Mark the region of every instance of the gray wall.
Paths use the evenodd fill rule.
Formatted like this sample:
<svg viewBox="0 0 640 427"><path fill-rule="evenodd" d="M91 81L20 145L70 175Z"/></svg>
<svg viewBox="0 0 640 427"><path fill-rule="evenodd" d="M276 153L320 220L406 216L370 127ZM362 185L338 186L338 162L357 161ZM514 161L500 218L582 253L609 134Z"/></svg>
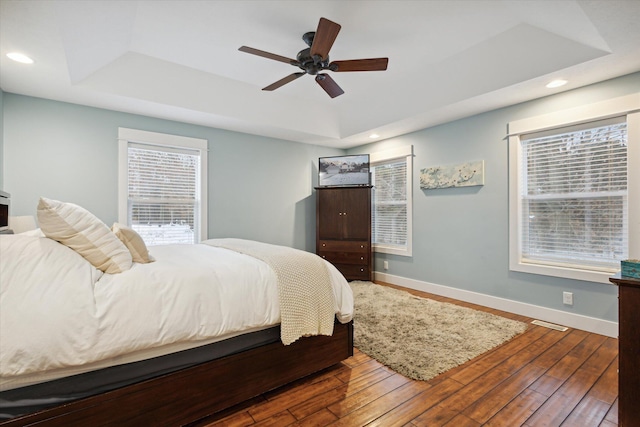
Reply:
<svg viewBox="0 0 640 427"><path fill-rule="evenodd" d="M117 145L118 126L206 139L209 143L209 213L208 223L209 237L241 237L315 251L315 202L313 188L317 183L317 161L320 156L343 154L343 150L308 145L130 114L12 94L4 92L4 190L12 194L12 215L35 215L39 196L76 203L91 211L109 225L117 220Z"/></svg>
<svg viewBox="0 0 640 427"><path fill-rule="evenodd" d="M366 153L411 144L414 148L413 171L413 257L405 257L382 254L375 254L376 270L381 272L384 259L389 262L388 274L532 304L606 320L617 321L617 289L613 286L509 271L508 262L508 149L506 140L507 124L512 121L638 92L640 88L640 72L631 75L556 95L474 116L391 139L348 150L352 153ZM485 160L485 186L421 191L419 185L420 169L432 166L452 164L481 159ZM574 305L570 307L562 305L562 291L574 292Z"/></svg>
<svg viewBox="0 0 640 427"><path fill-rule="evenodd" d="M125 127L208 139L209 143L209 237L237 236L286 245L313 251L315 232L315 204L312 189L317 182L317 157L342 154L339 150L265 138L204 127L5 93L3 98L4 114L4 190L13 194L13 215L34 214L39 195L74 202L87 208L109 224L117 219L117 127ZM388 274L617 322L617 290L615 286L511 272L508 268L508 156L505 138L507 122L637 92L640 87L640 72L628 76L426 129L396 138L348 150L352 153L363 153L410 144L414 145L413 201L413 257L376 254L376 269L382 271L382 261L389 260ZM485 186L424 191L419 188L419 175L421 167L485 159ZM574 306L562 306L562 291L574 292Z"/></svg>

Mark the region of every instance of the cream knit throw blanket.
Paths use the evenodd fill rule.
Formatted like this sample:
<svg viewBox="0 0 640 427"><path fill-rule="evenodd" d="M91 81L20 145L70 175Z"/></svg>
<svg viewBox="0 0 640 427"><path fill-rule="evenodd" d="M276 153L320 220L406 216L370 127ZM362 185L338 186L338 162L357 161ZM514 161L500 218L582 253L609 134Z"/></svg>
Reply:
<svg viewBox="0 0 640 427"><path fill-rule="evenodd" d="M333 331L335 312L334 296L330 277L324 260L313 254L300 250L287 247L246 240L230 239L215 239L204 241L202 243L231 250L254 257L266 263L275 271L278 281L281 318L281 339L284 345L289 345L301 337L313 335L332 335Z"/></svg>

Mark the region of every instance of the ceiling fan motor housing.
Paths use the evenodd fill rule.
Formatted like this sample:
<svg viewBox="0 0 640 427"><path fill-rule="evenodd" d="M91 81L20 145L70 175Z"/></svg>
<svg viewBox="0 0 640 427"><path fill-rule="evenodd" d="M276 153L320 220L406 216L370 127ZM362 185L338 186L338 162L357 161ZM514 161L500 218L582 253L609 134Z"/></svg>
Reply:
<svg viewBox="0 0 640 427"><path fill-rule="evenodd" d="M302 50L297 54L296 58L299 64L298 66L304 71L308 74L315 75L320 71L329 68L329 57L323 60L320 56L316 55L315 57L310 54L310 47Z"/></svg>

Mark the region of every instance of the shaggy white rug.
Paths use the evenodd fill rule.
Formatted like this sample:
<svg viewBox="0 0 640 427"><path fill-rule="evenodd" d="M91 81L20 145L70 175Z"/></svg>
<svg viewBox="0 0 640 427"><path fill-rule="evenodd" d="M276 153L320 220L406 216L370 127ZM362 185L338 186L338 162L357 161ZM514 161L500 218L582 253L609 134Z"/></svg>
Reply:
<svg viewBox="0 0 640 427"><path fill-rule="evenodd" d="M354 293L355 304L354 327L354 344L359 350L408 378L419 380L428 380L481 354L501 344L526 330L527 324L469 308L418 297L404 291L368 282L355 281L350 283Z"/></svg>

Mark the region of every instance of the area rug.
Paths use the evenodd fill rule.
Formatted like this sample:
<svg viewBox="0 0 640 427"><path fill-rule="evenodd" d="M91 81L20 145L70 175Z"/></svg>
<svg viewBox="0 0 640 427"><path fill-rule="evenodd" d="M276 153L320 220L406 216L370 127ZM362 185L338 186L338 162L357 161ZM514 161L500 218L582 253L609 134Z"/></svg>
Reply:
<svg viewBox="0 0 640 427"><path fill-rule="evenodd" d="M406 377L417 380L428 380L481 354L505 342L526 330L527 324L488 313L456 305L418 297L404 291L368 282L355 281L350 283L355 298L354 331L354 346L359 350Z"/></svg>

